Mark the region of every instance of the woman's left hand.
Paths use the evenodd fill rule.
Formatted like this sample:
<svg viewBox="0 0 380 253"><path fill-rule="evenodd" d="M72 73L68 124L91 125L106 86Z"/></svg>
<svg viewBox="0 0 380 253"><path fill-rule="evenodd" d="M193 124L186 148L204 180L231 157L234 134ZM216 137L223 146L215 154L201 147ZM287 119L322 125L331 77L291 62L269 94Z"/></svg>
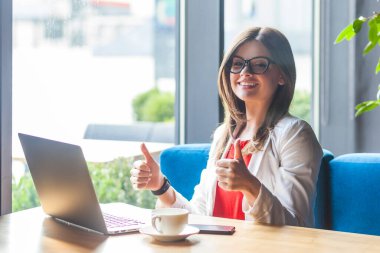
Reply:
<svg viewBox="0 0 380 253"><path fill-rule="evenodd" d="M227 191L241 191L244 195L249 194L253 196L251 197L257 198L260 190L261 184L259 180L254 176L250 172L247 168L244 162L240 146L240 141L241 140L237 139L234 144L234 159L221 159L216 162L216 171L218 182L219 187Z"/></svg>

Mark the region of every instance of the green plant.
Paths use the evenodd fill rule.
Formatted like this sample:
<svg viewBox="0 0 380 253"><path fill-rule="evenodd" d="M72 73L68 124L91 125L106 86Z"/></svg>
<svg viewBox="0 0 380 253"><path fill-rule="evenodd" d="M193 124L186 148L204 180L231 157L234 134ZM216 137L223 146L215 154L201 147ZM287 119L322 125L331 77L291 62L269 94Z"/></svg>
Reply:
<svg viewBox="0 0 380 253"><path fill-rule="evenodd" d="M310 92L303 90L295 90L294 98L293 99L289 110L291 114L300 118L308 122L310 122L311 117L310 114L311 109L310 104L311 106L310 97Z"/></svg>
<svg viewBox="0 0 380 253"><path fill-rule="evenodd" d="M149 191L137 191L133 189L129 180L132 161L126 158L118 158L113 161L105 163L88 163L89 170L96 193L100 203L121 202L127 203L146 208L154 208L155 204L157 198ZM12 211L14 212L41 205L39 201L30 173L27 173L20 178L19 182L13 180L12 185Z"/></svg>
<svg viewBox="0 0 380 253"><path fill-rule="evenodd" d="M341 31L335 41L335 45L345 40L349 41L358 34L361 30L363 24L367 22L369 28L368 33L368 42L363 51L363 55L367 55L371 51L378 45L380 47L380 12L375 12L372 16L368 17L360 17L356 19L350 24ZM356 110L355 116L358 116L364 113L372 110L379 106L380 106L380 86L379 84L376 99L377 100L370 100L359 103L355 108ZM375 74L378 74L380 71L380 57L375 68Z"/></svg>
<svg viewBox="0 0 380 253"><path fill-rule="evenodd" d="M101 203L118 202L122 202L146 208L154 208L156 200L156 197L149 191L138 191L134 190L129 180L130 176L130 170L133 162L129 159L120 157L119 158L107 163L88 163L90 173L98 199Z"/></svg>
<svg viewBox="0 0 380 253"><path fill-rule="evenodd" d="M132 104L134 112L135 119L138 121L161 122L172 121L174 120L174 95L169 92L163 92L156 88L152 89L140 94L133 99Z"/></svg>
<svg viewBox="0 0 380 253"><path fill-rule="evenodd" d="M18 182L17 182L13 176L12 181L12 212L14 212L27 209L34 207L41 205L40 204L34 184L31 177L30 173L29 172L20 178Z"/></svg>

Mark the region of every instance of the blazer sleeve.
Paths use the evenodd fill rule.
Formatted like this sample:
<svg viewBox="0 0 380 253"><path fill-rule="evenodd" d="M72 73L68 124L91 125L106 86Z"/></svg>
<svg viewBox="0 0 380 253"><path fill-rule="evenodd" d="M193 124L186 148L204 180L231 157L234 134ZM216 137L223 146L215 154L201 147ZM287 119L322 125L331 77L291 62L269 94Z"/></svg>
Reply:
<svg viewBox="0 0 380 253"><path fill-rule="evenodd" d="M270 224L279 225L313 226L313 208L316 192L316 186L322 155L322 149L316 138L312 128L304 121L299 120L287 127L281 135L276 144L279 158L278 171L274 177L274 191L272 192L262 184L258 197L251 207L245 199L243 201L243 210L247 217L256 221ZM270 166L277 166L272 164Z"/></svg>
<svg viewBox="0 0 380 253"><path fill-rule="evenodd" d="M189 201L178 192L174 188L176 199L171 207L181 208L189 210L190 213L196 214L207 215L207 203L210 192L210 183L215 177L215 152L217 143L219 140L223 130L223 124L215 130L213 140L210 148L209 157L206 168L202 170L201 175L200 183L194 188L194 193L192 199Z"/></svg>

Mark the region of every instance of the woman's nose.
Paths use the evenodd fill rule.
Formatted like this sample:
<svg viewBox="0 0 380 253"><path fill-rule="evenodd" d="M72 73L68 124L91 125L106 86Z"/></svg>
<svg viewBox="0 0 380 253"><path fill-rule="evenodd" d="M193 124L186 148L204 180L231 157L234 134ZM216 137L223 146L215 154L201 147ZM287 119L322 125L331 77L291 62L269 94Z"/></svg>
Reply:
<svg viewBox="0 0 380 253"><path fill-rule="evenodd" d="M244 67L243 68L240 73L240 75L252 75L253 73L251 69L251 67L249 63L245 63Z"/></svg>

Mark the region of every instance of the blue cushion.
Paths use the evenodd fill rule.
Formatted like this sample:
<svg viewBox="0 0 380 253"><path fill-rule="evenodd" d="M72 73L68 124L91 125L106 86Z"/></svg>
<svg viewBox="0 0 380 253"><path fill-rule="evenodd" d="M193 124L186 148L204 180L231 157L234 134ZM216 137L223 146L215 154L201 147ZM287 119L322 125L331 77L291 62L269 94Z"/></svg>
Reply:
<svg viewBox="0 0 380 253"><path fill-rule="evenodd" d="M179 145L165 150L161 153L160 157L160 161L161 169L163 173L169 180L174 188L189 200L192 198L194 191L194 187L199 183L201 171L206 167L210 148L210 144L187 144L185 145Z"/></svg>
<svg viewBox="0 0 380 253"><path fill-rule="evenodd" d="M334 159L330 162L331 194L332 229L340 231L380 235L380 154L374 154L358 153L356 154L349 154L340 156Z"/></svg>
<svg viewBox="0 0 380 253"><path fill-rule="evenodd" d="M318 177L317 186L317 193L315 205L314 209L315 219L315 227L323 229L329 229L331 225L330 215L329 210L330 212L330 206L328 205L330 196L329 185L329 162L335 157L329 150L323 149L323 155L321 163L320 170Z"/></svg>

